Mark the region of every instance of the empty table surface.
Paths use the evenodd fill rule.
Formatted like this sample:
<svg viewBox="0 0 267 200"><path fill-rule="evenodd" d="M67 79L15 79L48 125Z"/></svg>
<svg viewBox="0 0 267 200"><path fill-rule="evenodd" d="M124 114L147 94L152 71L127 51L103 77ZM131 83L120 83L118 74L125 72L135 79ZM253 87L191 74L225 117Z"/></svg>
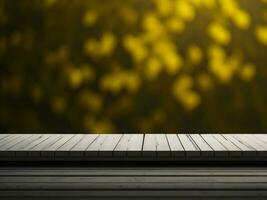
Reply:
<svg viewBox="0 0 267 200"><path fill-rule="evenodd" d="M265 160L267 157L267 134L0 134L0 160Z"/></svg>

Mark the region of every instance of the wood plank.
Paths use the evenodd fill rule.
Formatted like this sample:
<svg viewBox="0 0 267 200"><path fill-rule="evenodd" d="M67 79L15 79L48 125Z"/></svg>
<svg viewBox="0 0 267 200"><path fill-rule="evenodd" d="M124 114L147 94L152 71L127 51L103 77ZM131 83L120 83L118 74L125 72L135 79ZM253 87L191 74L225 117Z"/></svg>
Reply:
<svg viewBox="0 0 267 200"><path fill-rule="evenodd" d="M35 134L33 135L32 135L26 139L7 149L7 151L12 152L12 153L15 152L16 157L25 157L27 156L27 152L23 150L23 149L29 145L33 142L37 140L43 136L40 134Z"/></svg>
<svg viewBox="0 0 267 200"><path fill-rule="evenodd" d="M266 143L262 140L255 136L251 134L245 134L245 136L254 141L261 146L262 146L265 151L267 150L267 143Z"/></svg>
<svg viewBox="0 0 267 200"><path fill-rule="evenodd" d="M256 139L255 141L255 137L250 137L246 134L235 134L234 136L240 140L241 140L246 144L250 146L255 149L256 149L258 155L263 157L267 156L266 149L267 151L267 146L261 145Z"/></svg>
<svg viewBox="0 0 267 200"><path fill-rule="evenodd" d="M64 137L64 135L58 134L55 134L51 135L48 139L43 141L37 145L30 149L30 151L28 153L30 157L41 157L41 153L45 148L50 146L57 142L59 140Z"/></svg>
<svg viewBox="0 0 267 200"><path fill-rule="evenodd" d="M70 151L76 144L80 142L80 141L83 137L85 135L81 134L77 134L72 137L66 142L56 150L55 155L56 156L61 157L65 157L70 156Z"/></svg>
<svg viewBox="0 0 267 200"><path fill-rule="evenodd" d="M262 150L263 150L261 146L254 142L250 140L246 137L244 135L238 134L230 134L241 143L245 145L251 149L253 149L257 151Z"/></svg>
<svg viewBox="0 0 267 200"><path fill-rule="evenodd" d="M0 141L5 138L9 136L11 134L0 134Z"/></svg>
<svg viewBox="0 0 267 200"><path fill-rule="evenodd" d="M188 136L190 135L188 134L177 134L177 135L180 140L182 144L184 149L185 149L186 157L199 157L200 155L200 149L195 145L197 144L194 144Z"/></svg>
<svg viewBox="0 0 267 200"><path fill-rule="evenodd" d="M265 138L266 134L254 134L256 138L257 138L266 144L267 144L267 138L266 136Z"/></svg>
<svg viewBox="0 0 267 200"><path fill-rule="evenodd" d="M0 148L4 145L8 144L8 143L13 141L15 139L24 136L20 134L11 134L9 137L5 138L4 139L0 141Z"/></svg>
<svg viewBox="0 0 267 200"><path fill-rule="evenodd" d="M22 135L16 134L11 134L7 137L3 138L0 142L0 157L5 157L10 156L10 153L8 153L5 151L4 150L6 149L5 146L6 145L13 141L14 140L20 137L22 137ZM15 155L14 153L13 156Z"/></svg>
<svg viewBox="0 0 267 200"><path fill-rule="evenodd" d="M121 139L117 145L114 151L114 153L113 151L115 157L126 157L127 155L128 148L128 144L130 140L130 138L133 136L130 134L123 134L122 138Z"/></svg>
<svg viewBox="0 0 267 200"><path fill-rule="evenodd" d="M14 134L9 134L8 136L1 139L0 142L0 146L6 143L10 140L12 140L10 138L17 136L18 137L17 133L16 135Z"/></svg>
<svg viewBox="0 0 267 200"><path fill-rule="evenodd" d="M122 136L122 134L100 134L100 136L90 145L86 151L86 156L91 156L108 157L112 157L113 153L113 151L118 143Z"/></svg>
<svg viewBox="0 0 267 200"><path fill-rule="evenodd" d="M145 176L157 176L161 175L168 176L206 176L244 176L250 176L252 171L254 176L267 176L267 171L266 167L244 167L246 166L238 167L211 167L213 166L201 167L194 166L188 167L170 167L166 166L162 167L157 166L149 167L138 167L134 166L130 167L112 167L108 166L104 167L75 167L71 166L55 167L52 166L48 167L21 167L17 168L3 167L0 168L0 176L4 176L8 174L11 176L37 176L41 174L44 176L58 176L56 175L65 176L84 176L88 175L97 176Z"/></svg>
<svg viewBox="0 0 267 200"><path fill-rule="evenodd" d="M205 140L198 134L190 134L191 139L193 140L200 150L201 152L201 156L204 157L212 157L214 156L214 152L213 150Z"/></svg>
<svg viewBox="0 0 267 200"><path fill-rule="evenodd" d="M99 150L99 156L102 157L111 157L113 156L113 152L123 135L124 134L108 134L106 139L102 144Z"/></svg>
<svg viewBox="0 0 267 200"><path fill-rule="evenodd" d="M120 139L122 136L122 134L100 134L100 135L88 148L85 155L90 156L108 157L112 157L113 153L113 151L118 143Z"/></svg>
<svg viewBox="0 0 267 200"><path fill-rule="evenodd" d="M21 139L21 141L13 146L10 147L6 150L11 151L20 151L32 142L41 137L41 134L34 134L30 135L30 136L23 139Z"/></svg>
<svg viewBox="0 0 267 200"><path fill-rule="evenodd" d="M145 134L143 149L143 156L146 157L170 157L171 154L170 149L166 136L166 134Z"/></svg>
<svg viewBox="0 0 267 200"><path fill-rule="evenodd" d="M211 160L215 159L222 160L238 160L242 159L246 160L263 159L267 159L267 136L263 134L258 134L254 135L250 134L164 134L111 134L89 135L80 134L76 135L62 134L12 134L0 139L0 153L1 159L23 159L29 156L33 157L28 159L51 159L62 158L62 160L75 160L72 156L78 159L99 160L103 159L112 160L174 160ZM211 153L215 152L215 157Z"/></svg>
<svg viewBox="0 0 267 200"><path fill-rule="evenodd" d="M15 157L15 152L9 151L6 150L8 149L19 143L23 141L32 135L28 134L15 134L13 135L7 140L3 141L4 142L0 144L0 158L1 156L4 157Z"/></svg>
<svg viewBox="0 0 267 200"><path fill-rule="evenodd" d="M40 158L41 156L41 152L45 147L50 145L54 143L58 140L63 137L62 135L58 134L45 134L44 138L39 141L37 141L31 145L28 146L28 148L25 148L25 151L27 151L29 157L34 158Z"/></svg>
<svg viewBox="0 0 267 200"><path fill-rule="evenodd" d="M144 138L144 134L133 134L130 139L128 143L127 156L130 157L141 157L142 153L142 150Z"/></svg>
<svg viewBox="0 0 267 200"><path fill-rule="evenodd" d="M241 149L240 149L230 141L226 138L220 134L213 134L213 136L217 141L219 144L213 145L212 143L212 147L213 147L215 151L216 149L215 156L217 151L224 151L224 147L228 152L227 154L231 157L241 157L242 155ZM220 147L219 143L220 145L221 143L222 147Z"/></svg>
<svg viewBox="0 0 267 200"><path fill-rule="evenodd" d="M47 146L42 150L41 155L42 156L46 157L48 157L46 156L51 157L55 156L55 151L65 144L67 142L73 137L76 135L72 134L63 134L63 137L61 138L57 141L56 142L49 146Z"/></svg>
<svg viewBox="0 0 267 200"><path fill-rule="evenodd" d="M68 141L68 140L75 135L72 134L62 134L61 137L60 137L54 141L53 142L53 138L49 138L50 142L48 142L48 144L44 146L40 152L41 153L41 157L54 157L55 155L55 151Z"/></svg>
<svg viewBox="0 0 267 200"><path fill-rule="evenodd" d="M201 135L204 139L211 147L214 151L216 157L228 157L228 152L226 148L220 143L217 141L215 137L211 134L201 134Z"/></svg>
<svg viewBox="0 0 267 200"><path fill-rule="evenodd" d="M93 141L86 150L85 155L85 156L92 157L97 157L98 155L98 153L102 145L107 137L107 134L101 134L96 138L97 139Z"/></svg>
<svg viewBox="0 0 267 200"><path fill-rule="evenodd" d="M248 182L256 184L257 183L263 183L267 184L267 176L260 177L262 176L256 177L251 176L237 177L229 177L223 176L219 178L215 176L208 176L210 177L202 176L198 176L194 177L190 176L152 176L138 177L139 179L133 176L89 176L91 177L86 176L82 177L78 176L64 177L55 176L47 177L33 177L11 177L13 176L6 177L4 176L0 178L0 185L7 182L14 183L33 183L31 184L45 183L53 185L53 183L60 183L64 186L64 183L69 183L69 185L77 183L88 183L85 185L92 188L99 189L108 183L110 184L110 189L115 189L114 186L116 185L126 189L124 183L139 183L138 185L143 184L148 189L150 184L157 184L161 186L165 185L165 189L169 188L173 188L175 184L185 187L184 182L185 181L191 182L191 187L196 184L201 182L202 184L206 182L217 184L221 182L227 182L232 186L234 186L229 183L246 183Z"/></svg>
<svg viewBox="0 0 267 200"><path fill-rule="evenodd" d="M252 146L256 144L250 141L245 137L244 137L240 134L229 134L241 143L246 146L250 149L256 150L257 152L257 148L254 146Z"/></svg>
<svg viewBox="0 0 267 200"><path fill-rule="evenodd" d="M30 150L41 143L49 138L52 134L42 134L40 138L34 141L26 146L22 148L21 147L21 151L28 151Z"/></svg>
<svg viewBox="0 0 267 200"><path fill-rule="evenodd" d="M144 137L144 142L142 151L142 155L145 157L156 157L157 155L156 150L157 152L157 143L156 139L155 134L145 134Z"/></svg>
<svg viewBox="0 0 267 200"><path fill-rule="evenodd" d="M226 139L230 141L234 144L239 148L240 148L242 152L242 156L247 157L253 157L257 155L256 150L252 148L247 146L242 142L241 142L231 135L229 134L223 134L223 135Z"/></svg>
<svg viewBox="0 0 267 200"><path fill-rule="evenodd" d="M12 139L11 137L11 140L0 146L0 150L3 151L8 149L12 147L21 142L22 142L28 138L32 136L32 134L17 134L19 135L15 135Z"/></svg>
<svg viewBox="0 0 267 200"><path fill-rule="evenodd" d="M119 142L116 147L113 153L114 153L115 156L119 156L119 157L123 156L132 157L141 157L142 153L142 149L144 137L144 134L124 134Z"/></svg>
<svg viewBox="0 0 267 200"><path fill-rule="evenodd" d="M92 142L94 142L99 135L100 134L86 134L71 150L70 155L76 157L80 157L85 156L85 152L86 150Z"/></svg>
<svg viewBox="0 0 267 200"><path fill-rule="evenodd" d="M213 191L213 199L228 199L234 195L233 199L243 199L252 194L247 192L256 191L255 196L249 196L253 199L260 199L257 197L267 197L267 192L263 193L261 191L267 191L267 170L264 168L249 168L243 167L239 168L205 167L199 167L195 166L190 168L180 167L173 168L163 167L136 167L126 168L120 167L86 168L74 167L28 168L22 169L16 168L10 169L0 169L0 198L6 199L4 194L11 196L14 195L19 199L24 196L34 199L42 196L44 200L55 196L55 199L60 197L70 199L74 196L79 197L83 196L86 199L95 199L97 194L100 199L128 199L139 199L142 197L152 199L176 199L191 199L193 192L195 199L207 199L209 192ZM158 193L159 190L166 193ZM10 194L4 193L6 190ZM178 195L179 191L183 193ZM57 193L61 190L61 194Z"/></svg>
<svg viewBox="0 0 267 200"><path fill-rule="evenodd" d="M184 157L185 155L185 151L179 139L176 134L166 134L167 139L171 150L171 155L174 157Z"/></svg>
<svg viewBox="0 0 267 200"><path fill-rule="evenodd" d="M157 134L156 137L157 147L156 145L157 149L157 156L160 157L169 157L171 156L171 152L168 142L166 135L167 134Z"/></svg>

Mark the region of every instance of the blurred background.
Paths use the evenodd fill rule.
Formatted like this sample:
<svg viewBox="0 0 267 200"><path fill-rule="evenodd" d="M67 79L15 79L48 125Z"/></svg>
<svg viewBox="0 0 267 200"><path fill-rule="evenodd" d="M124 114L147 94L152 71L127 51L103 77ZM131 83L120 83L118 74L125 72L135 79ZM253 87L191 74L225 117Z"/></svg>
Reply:
<svg viewBox="0 0 267 200"><path fill-rule="evenodd" d="M242 132L266 132L267 128L267 0L71 0L0 0L0 64L1 76L0 117L1 131L18 132L96 133L137 132Z"/></svg>

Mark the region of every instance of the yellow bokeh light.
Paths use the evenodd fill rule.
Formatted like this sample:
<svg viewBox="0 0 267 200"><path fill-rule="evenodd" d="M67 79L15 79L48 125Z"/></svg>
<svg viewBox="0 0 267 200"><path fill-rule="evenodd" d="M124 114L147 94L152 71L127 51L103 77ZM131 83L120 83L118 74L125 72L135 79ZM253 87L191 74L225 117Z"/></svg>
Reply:
<svg viewBox="0 0 267 200"><path fill-rule="evenodd" d="M267 1L237 0L148 0L144 1L134 0L106 0L105 2L94 0L76 0L70 4L68 0L44 0L30 4L25 0L18 1L2 0L0 16L0 63L3 75L0 81L3 104L0 109L1 123L5 129L36 127L43 128L49 127L63 129L81 129L89 132L134 131L155 130L174 131L180 128L188 130L192 127L207 127L211 130L218 130L223 127L231 128L236 127L248 128L267 127L267 118L261 110L267 110L264 100L267 96L264 92L266 82L267 14ZM223 114L226 110L230 117ZM35 123L29 119L34 117Z"/></svg>
<svg viewBox="0 0 267 200"><path fill-rule="evenodd" d="M215 22L214 22L210 24L208 30L210 36L214 41L219 43L220 44L224 45L229 44L229 43L231 40L231 33L223 26L219 23Z"/></svg>
<svg viewBox="0 0 267 200"><path fill-rule="evenodd" d="M267 45L267 26L258 26L255 31L256 35L256 36L259 41L260 42L264 45Z"/></svg>

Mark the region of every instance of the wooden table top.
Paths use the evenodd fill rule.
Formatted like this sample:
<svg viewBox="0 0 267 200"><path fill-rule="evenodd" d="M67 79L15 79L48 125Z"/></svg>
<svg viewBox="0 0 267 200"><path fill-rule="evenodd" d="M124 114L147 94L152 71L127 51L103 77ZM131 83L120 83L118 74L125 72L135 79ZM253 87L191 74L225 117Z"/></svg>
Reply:
<svg viewBox="0 0 267 200"><path fill-rule="evenodd" d="M0 134L0 160L267 160L267 134Z"/></svg>

